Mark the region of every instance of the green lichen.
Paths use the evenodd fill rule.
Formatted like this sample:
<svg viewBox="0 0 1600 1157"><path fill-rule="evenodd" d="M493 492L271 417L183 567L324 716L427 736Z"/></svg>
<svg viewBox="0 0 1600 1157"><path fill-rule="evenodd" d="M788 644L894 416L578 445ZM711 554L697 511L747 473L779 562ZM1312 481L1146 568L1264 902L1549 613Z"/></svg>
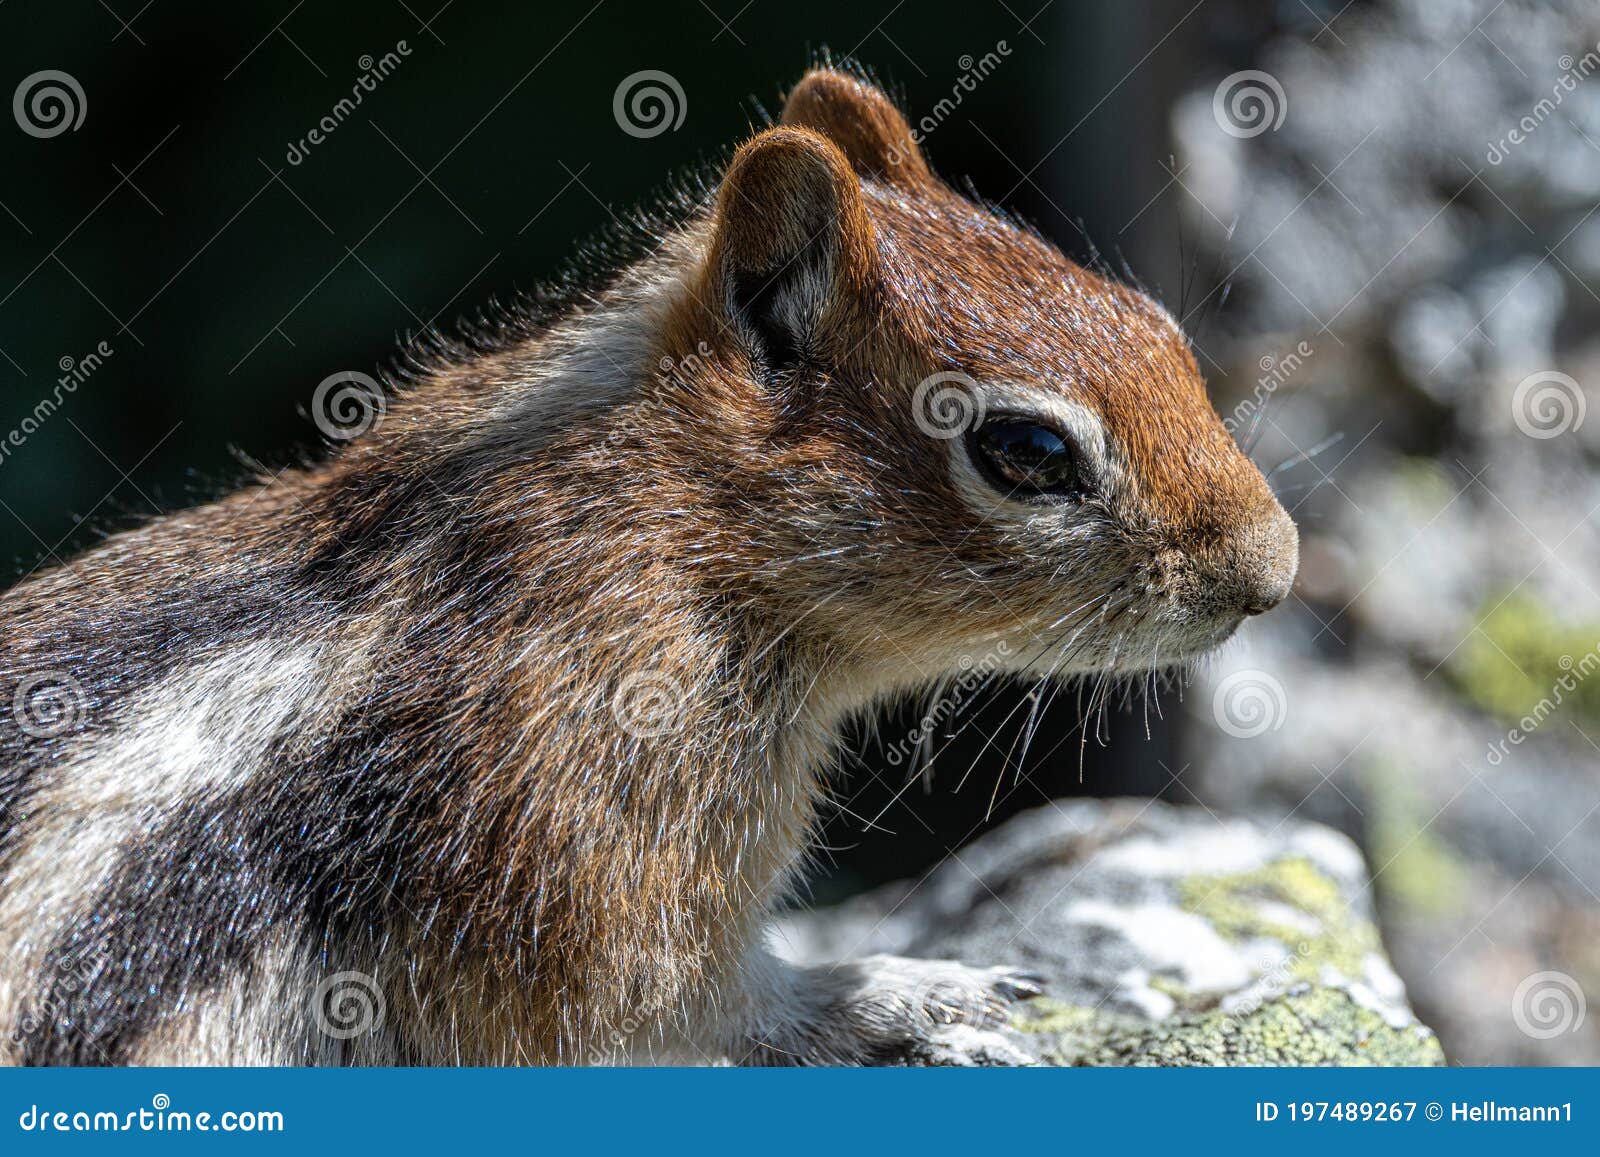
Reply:
<svg viewBox="0 0 1600 1157"><path fill-rule="evenodd" d="M1600 677L1600 632L1600 626L1592 624L1574 626L1561 622L1544 603L1527 594L1515 593L1488 600L1477 616L1476 628L1450 658L1446 670L1459 694L1506 725L1531 733L1557 715L1600 725Z"/></svg>
<svg viewBox="0 0 1600 1157"><path fill-rule="evenodd" d="M1013 1013L1012 1026L1028 1038L1026 1048L1044 1063L1059 1066L1093 1063L1080 1058L1097 1055L1108 1047L1109 1042L1136 1034L1144 1027L1139 1020L1099 1009L1069 1005L1044 996L1020 1006Z"/></svg>
<svg viewBox="0 0 1600 1157"><path fill-rule="evenodd" d="M1304 857L1283 857L1254 870L1237 874L1187 877L1178 883L1179 905L1206 920L1224 938L1236 944L1259 939L1275 940L1289 948L1289 956L1280 968L1285 979L1315 980L1325 964L1352 978L1361 976L1367 955L1380 949L1377 931L1370 922L1356 916L1340 891L1340 886ZM1283 921L1272 913L1273 904L1288 906L1309 918L1306 928Z"/></svg>
<svg viewBox="0 0 1600 1157"><path fill-rule="evenodd" d="M1177 882L1179 906L1207 921L1221 937L1239 946L1268 939L1285 945L1289 956L1275 968L1279 989L1258 1002L1223 1011L1218 994L1193 994L1169 977L1152 977L1149 986L1174 998L1178 1011L1156 1023L1134 1015L1039 998L1017 1011L1012 1026L1028 1036L1027 1046L1046 1063L1062 1065L1127 1066L1292 1065L1440 1065L1445 1062L1435 1037L1419 1024L1396 1027L1378 1013L1358 1003L1346 988L1328 979L1330 969L1351 982L1364 977L1368 954L1381 951L1377 929L1350 905L1337 882L1304 857L1286 856L1244 873L1190 876ZM1288 918L1285 907L1306 918Z"/></svg>
<svg viewBox="0 0 1600 1157"><path fill-rule="evenodd" d="M1456 485L1449 474L1435 459L1413 456L1401 460L1397 473L1404 487L1404 496L1410 503L1412 512L1431 519L1441 506L1455 495Z"/></svg>
<svg viewBox="0 0 1600 1157"><path fill-rule="evenodd" d="M1154 1024L1127 1016L1037 1000L1015 1023L1039 1058L1049 1064L1083 1066L1238 1066L1245 1065L1438 1066L1445 1062L1436 1038L1422 1026L1394 1027L1378 1014L1360 1005L1343 989L1306 985L1237 1013L1216 1012Z"/></svg>
<svg viewBox="0 0 1600 1157"><path fill-rule="evenodd" d="M1193 1006L1198 998L1190 989L1171 976L1156 974L1148 980L1148 987L1169 997L1178 1005L1187 1007ZM1214 1004L1214 998L1204 1002Z"/></svg>
<svg viewBox="0 0 1600 1157"><path fill-rule="evenodd" d="M1404 774L1376 763L1368 767L1363 778L1364 796L1368 800L1367 833L1375 871L1374 884L1384 905L1395 904L1416 915L1449 916L1466 912L1469 895L1469 869L1444 839L1437 835L1428 822L1433 811Z"/></svg>

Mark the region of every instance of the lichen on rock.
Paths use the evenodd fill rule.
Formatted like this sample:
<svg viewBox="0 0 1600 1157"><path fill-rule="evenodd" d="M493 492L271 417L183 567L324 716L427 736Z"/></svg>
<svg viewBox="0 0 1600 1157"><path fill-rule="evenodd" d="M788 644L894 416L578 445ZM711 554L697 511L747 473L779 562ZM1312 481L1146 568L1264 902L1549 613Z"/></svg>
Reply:
<svg viewBox="0 0 1600 1157"><path fill-rule="evenodd" d="M1324 827L1294 820L1270 824L1150 801L1061 801L1016 818L969 847L922 882L883 888L830 911L794 916L781 937L792 956L807 960L879 952L1025 966L1049 977L1051 996L1016 1010L1012 1027L1020 1046L1047 1064L1070 1065L1438 1065L1445 1060L1436 1040L1409 1010L1403 985L1388 964L1372 917L1365 863L1350 841Z"/></svg>
<svg viewBox="0 0 1600 1157"><path fill-rule="evenodd" d="M1337 987L1320 987L1310 982L1297 985L1251 1009L1228 1013L1218 1010L1155 1025L1122 1015L1040 1001L1018 1014L1014 1025L1033 1041L1034 1052L1045 1064L1086 1066L1245 1066L1320 1065L1437 1066L1444 1060L1435 1036L1420 1026L1396 1027Z"/></svg>
<svg viewBox="0 0 1600 1157"><path fill-rule="evenodd" d="M1589 678L1600 670L1600 625L1589 623L1577 626L1566 625L1555 611L1532 596L1516 590L1491 598L1446 668L1462 696L1493 717L1530 732L1539 728L1553 715L1576 719L1586 726L1600 725L1600 681Z"/></svg>

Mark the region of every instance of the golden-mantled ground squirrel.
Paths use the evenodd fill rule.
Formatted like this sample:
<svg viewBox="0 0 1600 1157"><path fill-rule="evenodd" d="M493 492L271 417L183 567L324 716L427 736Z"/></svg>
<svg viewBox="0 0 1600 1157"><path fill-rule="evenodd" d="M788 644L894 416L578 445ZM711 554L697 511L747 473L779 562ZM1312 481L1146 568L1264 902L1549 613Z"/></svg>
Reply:
<svg viewBox="0 0 1600 1157"><path fill-rule="evenodd" d="M980 654L1039 675L1146 670L1199 655L1285 596L1297 565L1294 525L1215 415L1184 337L1168 313L1139 292L1073 264L1041 237L940 183L890 100L853 74L822 68L803 77L772 126L740 146L714 191L656 233L652 249L562 311L420 367L374 428L333 457L116 537L0 597L0 1047L14 1061L52 1063L558 1063L655 1055L778 1064L1017 1059L992 1027L1009 1001L1038 991L1026 973L888 958L800 969L768 955L763 928L806 854L842 720L885 696L955 672Z"/></svg>

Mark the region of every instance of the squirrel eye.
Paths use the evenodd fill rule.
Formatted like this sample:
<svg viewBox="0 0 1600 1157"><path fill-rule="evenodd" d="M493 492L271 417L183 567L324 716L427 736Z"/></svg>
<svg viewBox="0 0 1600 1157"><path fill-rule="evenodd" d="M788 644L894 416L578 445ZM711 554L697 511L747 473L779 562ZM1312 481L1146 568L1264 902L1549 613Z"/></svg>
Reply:
<svg viewBox="0 0 1600 1157"><path fill-rule="evenodd" d="M1029 420L1001 418L985 422L970 435L973 456L994 486L1007 496L1026 499L1044 496L1069 497L1081 491L1076 454L1068 437L1051 428Z"/></svg>

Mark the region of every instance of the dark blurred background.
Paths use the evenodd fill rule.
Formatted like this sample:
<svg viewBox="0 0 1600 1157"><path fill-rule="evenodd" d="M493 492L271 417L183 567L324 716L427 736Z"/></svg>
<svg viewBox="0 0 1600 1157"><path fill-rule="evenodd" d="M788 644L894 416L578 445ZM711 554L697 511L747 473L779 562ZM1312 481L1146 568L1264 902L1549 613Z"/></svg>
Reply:
<svg viewBox="0 0 1600 1157"><path fill-rule="evenodd" d="M956 93L961 105L930 134L926 149L940 169L1027 215L1076 255L1126 259L1154 289L1174 290L1179 269L1176 204L1166 199L1135 215L1167 181L1167 110L1187 76L1195 42L1244 52L1267 28L1223 3L1178 22L1190 6L1008 3L640 3L516 4L391 0L333 4L247 3L227 9L176 0L11 1L2 8L6 91L42 68L68 72L84 91L82 125L47 138L0 132L4 245L0 261L0 427L20 423L62 375L62 358L81 364L104 340L112 352L0 466L0 553L19 574L162 509L203 499L241 473L240 457L277 465L319 438L305 411L315 385L335 369L373 370L393 354L402 335L459 318L552 275L580 241L653 198L675 172L719 164L822 51L869 65L920 116ZM825 897L930 864L979 826L1008 753L1021 754L1017 689L966 696L945 732L970 727L938 760L938 790L889 806L906 773L880 755L847 781L848 809L828 833L839 875L817 885ZM1129 742L1083 748L1081 784L1077 695L1066 695L1036 722L1025 776L1008 775L995 803L995 820L1052 794L1160 793L1171 777L1169 742L1161 719L1108 713L1104 727ZM624 133L613 116L613 95L622 79L644 69L669 72L685 93L681 127L646 139ZM360 79L382 74L321 144L305 138ZM911 709L880 729L891 742L917 723ZM984 763L958 794L950 790L980 753Z"/></svg>
<svg viewBox="0 0 1600 1157"><path fill-rule="evenodd" d="M1251 628L1219 665L1153 704L1139 692L1084 727L1086 693L1071 688L1033 715L1027 687L996 687L959 695L935 731L932 791L909 782L905 740L921 710L906 704L859 737L813 893L824 900L923 870L1002 817L1062 795L1142 795L1332 823L1366 850L1390 948L1421 1013L1457 1061L1600 1060L1599 1017L1547 1044L1507 1015L1513 987L1542 968L1600 988L1600 696L1581 697L1503 762L1484 754L1599 637L1599 419L1582 426L1600 316L1600 84L1582 64L1600 34L1592 3L1526 0L1077 3L1061 0L506 4L413 0L205 5L177 0L10 0L0 6L0 90L76 85L81 122L57 132L16 107L0 130L0 553L17 577L155 512L210 497L254 462L281 464L320 440L305 412L316 384L337 370L375 371L406 333L444 324L552 276L577 245L690 167L718 165L822 50L872 67L916 120L949 101L924 145L936 168L1029 217L1074 256L1126 268L1185 321L1222 412L1233 417L1302 527L1302 577L1290 607ZM682 124L646 138L624 132L612 110L619 84L645 69L667 73L682 90ZM1552 437L1530 433L1519 381L1555 373L1580 419ZM1231 720L1219 693L1238 670L1267 691L1268 726ZM1267 102L1267 123L1222 102L1242 73ZM305 138L366 77L362 100L319 144ZM1573 81L1519 145L1505 139L1566 77Z"/></svg>

